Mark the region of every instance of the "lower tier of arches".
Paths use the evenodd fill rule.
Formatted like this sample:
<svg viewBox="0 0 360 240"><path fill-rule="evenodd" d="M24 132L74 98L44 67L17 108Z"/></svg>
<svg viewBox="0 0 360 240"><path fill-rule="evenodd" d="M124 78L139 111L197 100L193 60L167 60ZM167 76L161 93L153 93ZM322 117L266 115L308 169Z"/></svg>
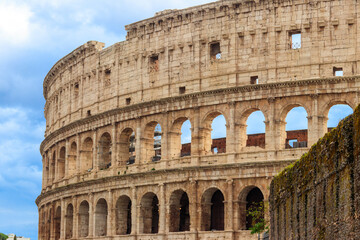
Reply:
<svg viewBox="0 0 360 240"><path fill-rule="evenodd" d="M161 171L156 171L124 177L114 177L99 179L95 181L70 185L63 189L57 189L43 195L38 199L39 213L39 240L74 239L191 239L257 239L250 235L249 229L257 222L247 215L250 208L260 202L267 202L269 194L268 187L273 176L290 162L269 162L253 164L238 164L216 167L180 169L167 172Z"/></svg>

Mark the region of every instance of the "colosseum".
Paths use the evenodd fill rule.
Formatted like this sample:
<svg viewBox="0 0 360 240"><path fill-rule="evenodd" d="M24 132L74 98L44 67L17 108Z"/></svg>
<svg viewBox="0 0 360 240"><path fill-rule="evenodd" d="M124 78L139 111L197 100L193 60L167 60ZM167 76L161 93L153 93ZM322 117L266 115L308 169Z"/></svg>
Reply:
<svg viewBox="0 0 360 240"><path fill-rule="evenodd" d="M246 211L258 201L268 201L270 181L279 171L308 151L309 147L328 131L327 123L329 110L334 105L345 104L354 109L360 102L360 26L357 22L360 5L357 0L272 0L223 0L180 10L165 10L150 18L126 26L127 34L126 40L105 48L102 42L89 41L58 61L45 77L43 87L45 100L46 133L40 148L43 166L43 182L41 194L36 201L39 211L39 240L78 239L175 240L258 239L248 231L253 224ZM286 131L286 115L294 108L301 106L306 110L308 130ZM247 119L255 111L261 111L265 119L265 134L247 134ZM226 121L225 138L212 139L212 121L222 115ZM186 121L190 122L191 142L183 143L181 128Z"/></svg>

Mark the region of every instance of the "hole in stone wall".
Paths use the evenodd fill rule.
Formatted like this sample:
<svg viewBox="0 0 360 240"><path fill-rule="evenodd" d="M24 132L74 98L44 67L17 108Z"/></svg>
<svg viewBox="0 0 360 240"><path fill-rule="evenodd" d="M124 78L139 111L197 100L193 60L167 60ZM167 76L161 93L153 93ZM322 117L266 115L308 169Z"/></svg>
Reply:
<svg viewBox="0 0 360 240"><path fill-rule="evenodd" d="M291 49L300 49L301 47L301 32L293 32L291 33L290 34L290 41Z"/></svg>
<svg viewBox="0 0 360 240"><path fill-rule="evenodd" d="M220 43L218 42L214 42L216 43L211 43L210 46L210 56L211 60L218 60L222 58L220 46Z"/></svg>
<svg viewBox="0 0 360 240"><path fill-rule="evenodd" d="M254 85L255 84L259 84L259 80L258 76L251 76L250 79L250 84Z"/></svg>
<svg viewBox="0 0 360 240"><path fill-rule="evenodd" d="M131 103L131 98L126 98L126 105L130 105Z"/></svg>
<svg viewBox="0 0 360 240"><path fill-rule="evenodd" d="M150 55L149 62L149 71L150 73L154 73L159 71L159 55L152 55L151 57Z"/></svg>
<svg viewBox="0 0 360 240"><path fill-rule="evenodd" d="M186 91L186 87L179 87L179 93L181 94L185 94Z"/></svg>
<svg viewBox="0 0 360 240"><path fill-rule="evenodd" d="M336 76L343 76L343 68L339 67L341 68L335 67L333 67L333 75Z"/></svg>

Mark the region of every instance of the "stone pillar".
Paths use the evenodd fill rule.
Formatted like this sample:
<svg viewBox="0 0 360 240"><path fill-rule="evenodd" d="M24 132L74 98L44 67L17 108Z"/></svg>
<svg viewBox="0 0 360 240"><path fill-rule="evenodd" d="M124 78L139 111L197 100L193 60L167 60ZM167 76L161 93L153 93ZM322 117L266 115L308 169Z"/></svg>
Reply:
<svg viewBox="0 0 360 240"><path fill-rule="evenodd" d="M193 119L191 131L191 157L200 155L200 143L202 142L200 134L200 110L198 107L193 109Z"/></svg>
<svg viewBox="0 0 360 240"><path fill-rule="evenodd" d="M94 195L95 194L91 193L89 195L89 236L90 238L94 236L95 230L95 212L94 199Z"/></svg>
<svg viewBox="0 0 360 240"><path fill-rule="evenodd" d="M225 219L225 230L228 231L234 231L234 218L233 195L233 181L232 179L228 179L227 182L227 200L226 209L227 213Z"/></svg>
<svg viewBox="0 0 360 240"><path fill-rule="evenodd" d="M144 149L141 148L142 144L141 119L142 118L137 118L136 121L135 140L136 138L135 149L136 153L135 164L138 165L141 163L139 162L143 163L144 161L145 160L140 158L142 158Z"/></svg>
<svg viewBox="0 0 360 240"><path fill-rule="evenodd" d="M97 169L98 167L98 159L99 155L98 157L97 144L97 129L94 129L93 132L93 162L92 166L93 164L93 169Z"/></svg>
<svg viewBox="0 0 360 240"><path fill-rule="evenodd" d="M275 120L275 131L274 135L275 143L275 149L278 150L285 149L285 145L287 136L286 129L286 122L281 120Z"/></svg>
<svg viewBox="0 0 360 240"><path fill-rule="evenodd" d="M276 141L273 140L277 137L276 133L275 114L275 98L271 97L269 99L268 97L269 108L269 112L267 121L265 123L265 149L272 150L274 150L276 147Z"/></svg>
<svg viewBox="0 0 360 240"><path fill-rule="evenodd" d="M64 158L65 164L64 162L65 171L64 178L68 178L69 176L69 157L70 149L69 145L70 145L68 137L66 140L65 149L65 160Z"/></svg>
<svg viewBox="0 0 360 240"><path fill-rule="evenodd" d="M170 131L169 126L169 114L165 113L163 113L163 118L167 120L165 121L163 121L163 126L161 126L161 133L162 131L161 140L161 160L167 160L170 158L169 153L170 139L169 140L168 132Z"/></svg>
<svg viewBox="0 0 360 240"><path fill-rule="evenodd" d="M163 183L162 183L160 184L159 185L160 190L159 193L159 211L160 209L159 218L159 233L161 234L165 234L166 218L166 202L165 197L166 199L165 192L165 187Z"/></svg>
<svg viewBox="0 0 360 240"><path fill-rule="evenodd" d="M60 227L61 225L60 230L60 239L65 239L65 221L66 215L65 202L63 198L61 200L61 222Z"/></svg>
<svg viewBox="0 0 360 240"><path fill-rule="evenodd" d="M229 118L227 123L226 124L226 153L235 153L236 149L235 143L236 143L235 121L235 111L236 103L234 102L230 102L229 105Z"/></svg>
<svg viewBox="0 0 360 240"><path fill-rule="evenodd" d="M115 217L115 209L113 205L113 193L110 189L108 192L108 198L107 202L108 206L107 227L107 236L111 236L116 235L113 232L113 227L115 220L114 215Z"/></svg>
<svg viewBox="0 0 360 240"><path fill-rule="evenodd" d="M189 202L190 222L190 231L192 232L196 232L200 230L199 227L198 223L199 215L200 211L198 211L198 207L197 190L197 184L196 180L192 179L189 179L190 185L190 191L188 196L190 197L189 199L190 201Z"/></svg>
<svg viewBox="0 0 360 240"><path fill-rule="evenodd" d="M132 194L131 196L132 200L131 211L132 216L131 217L132 224L131 229L131 235L136 235L138 232L138 226L139 226L138 222L138 218L139 214L138 216L137 211L138 207L137 202L137 194L136 187L132 187L131 190L132 190Z"/></svg>
<svg viewBox="0 0 360 240"><path fill-rule="evenodd" d="M111 167L117 166L118 165L117 162L118 158L117 153L117 130L115 121L112 125L112 136L111 153Z"/></svg>
<svg viewBox="0 0 360 240"><path fill-rule="evenodd" d="M77 199L76 197L73 197L72 201L73 207L73 238L77 239L78 237L78 218L79 214L78 213L79 211Z"/></svg>
<svg viewBox="0 0 360 240"><path fill-rule="evenodd" d="M76 136L77 147L76 158L76 171L75 173L76 175L80 173L81 169L80 171L81 168L80 163L81 165L80 158L80 146L81 148L80 136L78 133Z"/></svg>

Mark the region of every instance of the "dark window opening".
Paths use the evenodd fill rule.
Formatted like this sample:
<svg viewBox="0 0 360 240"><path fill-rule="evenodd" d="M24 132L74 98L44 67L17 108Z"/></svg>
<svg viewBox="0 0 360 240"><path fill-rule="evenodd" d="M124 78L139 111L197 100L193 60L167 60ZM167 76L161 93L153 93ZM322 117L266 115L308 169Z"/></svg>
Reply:
<svg viewBox="0 0 360 240"><path fill-rule="evenodd" d="M216 43L212 43L210 46L210 54L211 60L218 60L222 58L220 46L220 43L218 42Z"/></svg>
<svg viewBox="0 0 360 240"><path fill-rule="evenodd" d="M185 94L186 91L186 87L179 87L179 93L181 94Z"/></svg>
<svg viewBox="0 0 360 240"><path fill-rule="evenodd" d="M74 93L76 97L78 96L79 92L79 85L80 84L76 83L74 85Z"/></svg>
<svg viewBox="0 0 360 240"><path fill-rule="evenodd" d="M132 223L131 212L132 203L133 202L129 201L127 209L127 227L126 234L131 234Z"/></svg>
<svg viewBox="0 0 360 240"><path fill-rule="evenodd" d="M260 189L256 187L255 186L248 194L246 200L246 211L247 213L259 210L263 211L263 206L260 205L263 204L264 198L264 197ZM259 222L260 219L253 219L253 217L251 215L247 214L246 219L246 228L248 231L251 227L255 226L255 224ZM262 219L264 215L264 214L262 211Z"/></svg>
<svg viewBox="0 0 360 240"><path fill-rule="evenodd" d="M126 105L130 105L131 103L131 98L126 98Z"/></svg>
<svg viewBox="0 0 360 240"><path fill-rule="evenodd" d="M180 214L179 231L181 232L190 230L190 223L189 204L189 200L187 194L184 192L180 200Z"/></svg>
<svg viewBox="0 0 360 240"><path fill-rule="evenodd" d="M111 74L111 70L110 69L106 69L105 72L106 75L110 75Z"/></svg>
<svg viewBox="0 0 360 240"><path fill-rule="evenodd" d="M87 116L91 116L91 110L88 110L87 112Z"/></svg>
<svg viewBox="0 0 360 240"><path fill-rule="evenodd" d="M259 80L258 76L251 76L250 79L250 84L259 84Z"/></svg>
<svg viewBox="0 0 360 240"><path fill-rule="evenodd" d="M158 206L159 202L157 197L155 196L154 195L152 202L152 218L151 233L158 233L159 221L159 208Z"/></svg>
<svg viewBox="0 0 360 240"><path fill-rule="evenodd" d="M300 49L301 47L301 32L294 32L290 34L291 45L291 49Z"/></svg>
<svg viewBox="0 0 360 240"><path fill-rule="evenodd" d="M336 76L343 76L343 68L341 68L333 67L333 75Z"/></svg>
<svg viewBox="0 0 360 240"><path fill-rule="evenodd" d="M211 222L210 229L213 230L224 230L224 197L220 190L217 190L213 195L211 199Z"/></svg>
<svg viewBox="0 0 360 240"><path fill-rule="evenodd" d="M150 73L154 73L159 71L159 57L158 55L154 55L150 57L149 62L149 71Z"/></svg>

